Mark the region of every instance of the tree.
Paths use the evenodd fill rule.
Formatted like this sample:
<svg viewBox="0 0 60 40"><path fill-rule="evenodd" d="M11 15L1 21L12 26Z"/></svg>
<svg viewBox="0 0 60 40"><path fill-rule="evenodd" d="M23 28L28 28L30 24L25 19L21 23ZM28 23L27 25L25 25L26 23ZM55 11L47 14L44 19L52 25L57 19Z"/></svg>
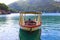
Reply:
<svg viewBox="0 0 60 40"><path fill-rule="evenodd" d="M0 10L3 10L8 11L9 10L8 6L3 3L0 3Z"/></svg>

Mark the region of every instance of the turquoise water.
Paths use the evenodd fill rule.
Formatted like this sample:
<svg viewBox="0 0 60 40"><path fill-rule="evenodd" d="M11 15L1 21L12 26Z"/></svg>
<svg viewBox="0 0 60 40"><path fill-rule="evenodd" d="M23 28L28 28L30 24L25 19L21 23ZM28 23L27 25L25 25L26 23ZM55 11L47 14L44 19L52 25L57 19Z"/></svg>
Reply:
<svg viewBox="0 0 60 40"><path fill-rule="evenodd" d="M60 16L42 16L42 40L60 40Z"/></svg>
<svg viewBox="0 0 60 40"><path fill-rule="evenodd" d="M20 29L19 24L19 14L12 14L8 15L0 15L0 40L19 40L19 27ZM44 13L42 16L42 22L41 31L42 29L41 36L41 40L60 40L60 16L57 16L60 14L56 15L52 14L54 15L51 14L50 16L50 14L46 15ZM52 16L51 17L51 15L52 15Z"/></svg>

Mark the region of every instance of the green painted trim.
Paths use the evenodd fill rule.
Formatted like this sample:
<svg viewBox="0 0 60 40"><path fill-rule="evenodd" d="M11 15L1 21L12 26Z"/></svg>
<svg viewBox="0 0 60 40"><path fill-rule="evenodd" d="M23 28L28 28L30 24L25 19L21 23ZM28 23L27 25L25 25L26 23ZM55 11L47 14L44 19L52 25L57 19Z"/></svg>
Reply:
<svg viewBox="0 0 60 40"><path fill-rule="evenodd" d="M33 32L27 31L20 29L19 32L19 36L20 40L42 40L40 39L41 35L41 29L34 31Z"/></svg>

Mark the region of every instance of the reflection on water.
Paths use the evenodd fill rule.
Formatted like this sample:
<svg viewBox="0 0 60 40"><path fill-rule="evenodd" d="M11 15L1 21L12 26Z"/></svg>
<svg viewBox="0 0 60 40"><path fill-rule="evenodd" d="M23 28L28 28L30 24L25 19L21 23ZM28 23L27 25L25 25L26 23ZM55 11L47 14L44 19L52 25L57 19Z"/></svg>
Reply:
<svg viewBox="0 0 60 40"><path fill-rule="evenodd" d="M6 20L6 17L0 17L0 23L4 24L2 23L4 22L5 24Z"/></svg>
<svg viewBox="0 0 60 40"><path fill-rule="evenodd" d="M19 14L12 14L8 15L3 15L5 16L0 15L0 40L19 40L19 27L20 29L19 24ZM42 30L41 39L44 40L60 40L60 16L44 16L43 14L42 19L42 24L41 28Z"/></svg>
<svg viewBox="0 0 60 40"><path fill-rule="evenodd" d="M1 16L0 19L0 40L19 40L18 36L19 32L18 34L19 30L18 20L12 19L13 17L11 15L7 15L5 16Z"/></svg>

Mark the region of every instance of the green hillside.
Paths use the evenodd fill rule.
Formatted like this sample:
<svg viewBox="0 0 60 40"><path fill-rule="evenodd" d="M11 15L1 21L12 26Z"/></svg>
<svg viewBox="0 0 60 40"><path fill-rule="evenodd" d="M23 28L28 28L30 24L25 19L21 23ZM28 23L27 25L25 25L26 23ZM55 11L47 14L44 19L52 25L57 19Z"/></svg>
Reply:
<svg viewBox="0 0 60 40"><path fill-rule="evenodd" d="M20 0L22 1L18 1L13 3L9 5L9 7L19 11L36 11L49 12L60 12L60 5L59 7L60 3L58 2L53 1L55 0L30 0L26 1ZM58 5L58 6L57 7L57 5Z"/></svg>

